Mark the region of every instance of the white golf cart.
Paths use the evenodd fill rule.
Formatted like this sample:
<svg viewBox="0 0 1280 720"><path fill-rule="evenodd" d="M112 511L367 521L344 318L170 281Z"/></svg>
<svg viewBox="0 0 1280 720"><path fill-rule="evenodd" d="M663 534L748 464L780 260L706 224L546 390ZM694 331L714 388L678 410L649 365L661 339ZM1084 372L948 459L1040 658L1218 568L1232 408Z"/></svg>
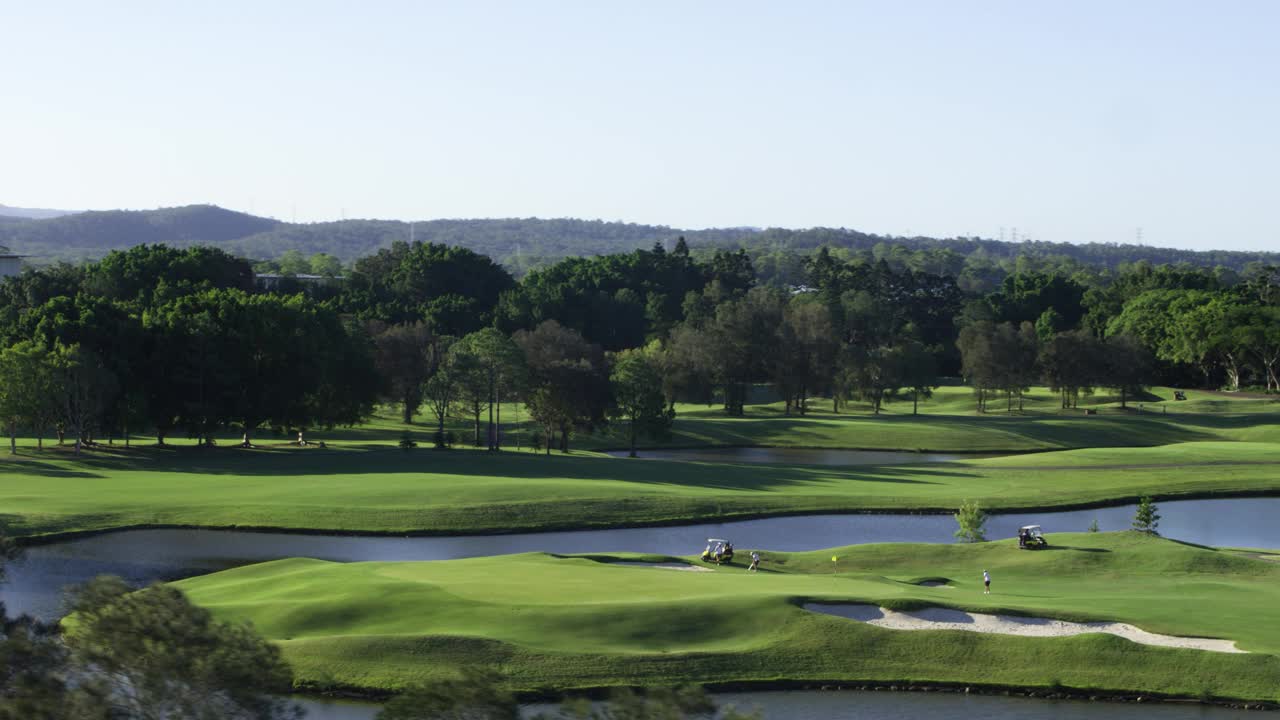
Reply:
<svg viewBox="0 0 1280 720"><path fill-rule="evenodd" d="M702 553L701 558L704 562L720 564L729 562L732 560L734 552L732 544L729 540L716 538L707 538L707 546Z"/></svg>
<svg viewBox="0 0 1280 720"><path fill-rule="evenodd" d="M1044 536L1040 525L1028 525L1020 528L1018 535L1020 549L1042 549L1048 547L1048 543Z"/></svg>

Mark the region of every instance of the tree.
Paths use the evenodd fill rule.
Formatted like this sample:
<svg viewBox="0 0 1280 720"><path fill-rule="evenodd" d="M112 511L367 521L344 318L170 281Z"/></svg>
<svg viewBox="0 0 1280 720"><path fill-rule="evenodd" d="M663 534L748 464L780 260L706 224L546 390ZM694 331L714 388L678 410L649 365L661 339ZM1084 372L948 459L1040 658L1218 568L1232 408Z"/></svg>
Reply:
<svg viewBox="0 0 1280 720"><path fill-rule="evenodd" d="M995 324L983 320L962 327L957 345L961 352L963 373L974 387L978 397L979 412L986 412L988 395L991 390L1004 390L1007 397L1007 410L1012 412L1014 397L1018 399L1018 409L1022 410L1022 394L1036 379L1037 365L1036 361L1037 343L1035 331L1030 322Z"/></svg>
<svg viewBox="0 0 1280 720"><path fill-rule="evenodd" d="M60 422L73 434L75 451L78 455L100 420L103 411L117 390L116 378L104 365L101 359L96 354L81 348L78 344L69 346L58 344L53 348L51 365L54 371L54 383L57 388L58 416Z"/></svg>
<svg viewBox="0 0 1280 720"><path fill-rule="evenodd" d="M1280 364L1280 306L1268 305L1245 305L1235 309L1227 320L1234 344L1244 348L1249 357L1254 361L1264 377L1267 392L1280 392L1280 375L1276 372Z"/></svg>
<svg viewBox="0 0 1280 720"><path fill-rule="evenodd" d="M954 535L960 542L973 543L985 541L985 526L987 519L987 515L981 508L979 503L964 500L954 516L958 524L958 528Z"/></svg>
<svg viewBox="0 0 1280 720"><path fill-rule="evenodd" d="M525 398L531 417L543 427L549 455L555 432L560 432L560 451L568 452L570 430L576 427L591 429L603 424L611 401L609 384L601 348L585 340L580 334L553 321L546 321L532 331L518 331L513 338L526 357L530 375L530 388Z"/></svg>
<svg viewBox="0 0 1280 720"><path fill-rule="evenodd" d="M232 401L235 397L237 380L236 363L222 361L228 350L227 327L221 317L216 296L196 295L177 299L148 312L144 320L149 340L151 363L151 379L147 386L147 412L159 445L163 446L168 435L176 428L183 427L202 442L230 420L234 412Z"/></svg>
<svg viewBox="0 0 1280 720"><path fill-rule="evenodd" d="M309 259L309 270L311 274L332 278L340 276L343 272L343 268L341 260L327 253L315 253Z"/></svg>
<svg viewBox="0 0 1280 720"><path fill-rule="evenodd" d="M610 379L615 403L609 412L613 417L627 419L630 457L636 457L636 441L638 432L656 439L668 433L674 418L674 410L667 405L662 390L661 378L657 367L643 349L626 350L615 357Z"/></svg>
<svg viewBox="0 0 1280 720"><path fill-rule="evenodd" d="M1210 368L1216 365L1225 370L1229 389L1239 390L1241 369L1246 357L1246 351L1242 344L1243 338L1231 321L1241 313L1241 305L1234 297L1219 293L1194 303L1184 300L1174 303L1170 320L1171 332L1162 348L1167 359L1193 364L1202 368L1207 379Z"/></svg>
<svg viewBox="0 0 1280 720"><path fill-rule="evenodd" d="M466 670L458 678L441 680L408 690L389 701L377 715L375 720L520 720L519 704L513 694L499 687L500 677L490 672L475 670Z"/></svg>
<svg viewBox="0 0 1280 720"><path fill-rule="evenodd" d="M289 249L284 252L277 261L280 268L280 272L285 275L292 275L307 274L311 269L311 264L305 256L297 249Z"/></svg>
<svg viewBox="0 0 1280 720"><path fill-rule="evenodd" d="M466 354L468 364L474 368L475 377L464 381L464 393L475 400L476 430L478 443L480 405L487 404L489 413L488 422L488 448L495 451L501 447L498 429L501 425L501 402L503 397L511 396L522 389L526 380L526 369L523 353L513 340L494 328L485 328L463 338L458 344L458 349Z"/></svg>
<svg viewBox="0 0 1280 720"><path fill-rule="evenodd" d="M1109 368L1114 366L1108 357L1106 347L1089 330L1075 330L1055 334L1042 344L1039 355L1039 363L1043 371L1043 376L1051 389L1059 393L1062 409L1077 407L1080 393L1090 394L1096 386L1106 381ZM1129 361L1137 361L1140 356L1130 345L1117 340L1115 348L1118 352L1128 355L1131 350ZM1132 373L1142 374L1140 370L1126 367L1124 385L1131 390L1135 387Z"/></svg>
<svg viewBox="0 0 1280 720"><path fill-rule="evenodd" d="M663 346L659 359L662 371L663 389L669 406L673 407L677 400L711 405L719 371L715 359L717 352L716 339L708 332L694 324L682 323L674 328Z"/></svg>
<svg viewBox="0 0 1280 720"><path fill-rule="evenodd" d="M1035 323L1035 327L1036 333L1041 342L1046 342L1057 333L1065 331L1069 329L1061 315L1054 308L1050 307L1039 316Z"/></svg>
<svg viewBox="0 0 1280 720"><path fill-rule="evenodd" d="M1084 314L1083 301L1085 288L1073 279L1058 273L1031 272L1016 272L1005 277L1000 290L987 297L999 320L1016 323L1027 322L1035 323L1051 308L1057 317L1053 322L1061 324L1053 329L1064 329L1076 327Z"/></svg>
<svg viewBox="0 0 1280 720"><path fill-rule="evenodd" d="M164 390L182 401L153 397L151 415L161 437L175 423L185 425L196 437L210 438L214 429L235 422L241 426L243 447L251 446L254 433L264 425L279 431L352 424L368 416L379 390L374 359L374 345L361 328L340 318L337 313L300 295L247 294L237 290L212 290L174 300L148 314L148 326L163 342L158 357L176 367L156 373Z"/></svg>
<svg viewBox="0 0 1280 720"><path fill-rule="evenodd" d="M563 703L558 714L534 720L681 720L687 718L721 718L725 720L739 720L744 717L730 708L722 714L713 699L699 686L684 686L676 688L649 688L642 693L626 688L617 689L611 692L606 702L594 704L583 698L570 699Z"/></svg>
<svg viewBox="0 0 1280 720"><path fill-rule="evenodd" d="M1036 333L1031 323L1025 321L1017 325L1010 323L1003 323L997 326L994 338L994 349L1000 386L1006 392L1007 404L1007 411L1013 411L1013 398L1017 398L1017 411L1023 410L1023 394L1037 379L1038 369L1036 365L1038 346Z"/></svg>
<svg viewBox="0 0 1280 720"><path fill-rule="evenodd" d="M391 246L356 262L344 285L337 304L363 318L398 324L425 321L438 333L458 337L491 324L499 297L514 286L514 282L509 273L488 257L463 248L440 244L395 242Z"/></svg>
<svg viewBox="0 0 1280 720"><path fill-rule="evenodd" d="M77 692L68 684L66 674L67 652L59 637L56 626L41 623L28 617L13 619L5 617L0 607L0 720L108 720L107 711L89 691Z"/></svg>
<svg viewBox="0 0 1280 720"><path fill-rule="evenodd" d="M481 446L481 417L487 403L491 402L493 395L491 377L473 342L468 342L469 335L453 345L449 350L452 375L455 381L457 403L473 420L473 446L477 447Z"/></svg>
<svg viewBox="0 0 1280 720"><path fill-rule="evenodd" d="M918 399L931 397L933 388L938 387L938 374L936 356L918 340L908 339L899 346L900 375L902 387L911 391L913 404L912 415L918 414Z"/></svg>
<svg viewBox="0 0 1280 720"><path fill-rule="evenodd" d="M1143 392L1150 379L1152 360L1150 353L1136 338L1124 334L1108 337L1102 345L1104 351L1103 366L1103 379L1099 378L1100 382L1118 391L1120 395L1120 406L1125 408L1130 397Z"/></svg>
<svg viewBox="0 0 1280 720"><path fill-rule="evenodd" d="M962 374L974 389L977 400L977 409L980 413L986 411L987 392L999 385L1000 377L998 361L994 348L995 323L983 320L962 326L956 343L962 357Z"/></svg>
<svg viewBox="0 0 1280 720"><path fill-rule="evenodd" d="M405 424L412 424L413 417L422 404L424 383L433 373L440 360L437 338L426 323L417 322L407 324L386 326L375 324L373 335L376 352L377 370L382 379L384 396L400 404L402 408L402 419Z"/></svg>
<svg viewBox="0 0 1280 720"><path fill-rule="evenodd" d="M11 620L4 618L0 646L0 720L280 720L303 717L302 709L277 696L291 689L292 676L277 647L257 636L248 626L218 622L205 610L192 605L176 587L158 585L134 593L120 578L103 576L76 590L69 599L70 618L62 626L41 624L26 618Z"/></svg>
<svg viewBox="0 0 1280 720"><path fill-rule="evenodd" d="M783 311L783 321L777 329L777 338L775 351L769 364L774 383L784 398L786 414L790 414L793 407L802 415L806 412L808 396L829 386L838 346L828 307L802 294L792 298Z"/></svg>
<svg viewBox="0 0 1280 720"><path fill-rule="evenodd" d="M903 369L901 348L894 345L878 345L864 348L847 348L844 356L845 362L844 381L855 397L871 403L873 414L879 415L885 401L903 386Z"/></svg>
<svg viewBox="0 0 1280 720"><path fill-rule="evenodd" d="M751 383L769 380L771 360L778 351L778 330L782 323L787 300L779 291L769 288L752 288L738 299L725 302L716 307L714 319L710 321L707 330L713 337L711 363L716 372L716 381L723 389L725 408L728 415L743 416L747 389Z"/></svg>
<svg viewBox="0 0 1280 720"><path fill-rule="evenodd" d="M190 603L176 587L158 585L134 593L119 579L99 578L76 592L70 603L75 628L65 639L80 682L93 688L114 713L130 718L188 717L192 720L239 719L265 720L301 716L301 711L277 695L292 688L292 676L277 647L256 635L248 626L215 621L209 612Z"/></svg>
<svg viewBox="0 0 1280 720"><path fill-rule="evenodd" d="M114 251L86 267L84 280L80 289L87 294L128 305L134 312L165 303L175 298L211 289L238 289L248 292L254 289L253 273L248 262L216 248L202 246L179 249L160 244L153 245L141 244L122 251Z"/></svg>
<svg viewBox="0 0 1280 720"><path fill-rule="evenodd" d="M56 387L54 383L54 368L48 351L36 342L24 341L0 351L0 417L6 422L10 438L10 453L16 454L16 428L20 422L36 433L42 442L42 431L56 412Z"/></svg>
<svg viewBox="0 0 1280 720"><path fill-rule="evenodd" d="M437 348L441 358L434 371L423 386L423 395L437 422L437 430L433 439L437 448L443 448L448 445L445 427L445 423L450 411L454 406L459 390L458 378L453 364L455 357L449 350L456 340L449 336L438 337Z"/></svg>
<svg viewBox="0 0 1280 720"><path fill-rule="evenodd" d="M1136 510L1132 526L1134 530L1152 535L1158 535L1157 529L1160 516L1157 511L1157 507L1150 496L1143 496L1140 500Z"/></svg>

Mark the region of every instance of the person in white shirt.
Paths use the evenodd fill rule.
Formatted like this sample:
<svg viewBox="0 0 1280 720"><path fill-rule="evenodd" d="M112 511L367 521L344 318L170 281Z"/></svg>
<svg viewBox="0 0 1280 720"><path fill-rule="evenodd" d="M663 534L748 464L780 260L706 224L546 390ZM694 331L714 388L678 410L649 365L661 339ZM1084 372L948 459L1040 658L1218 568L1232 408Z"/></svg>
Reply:
<svg viewBox="0 0 1280 720"><path fill-rule="evenodd" d="M983 574L984 588L985 586L984 594L990 594L990 589L991 579L988 571L984 569Z"/></svg>

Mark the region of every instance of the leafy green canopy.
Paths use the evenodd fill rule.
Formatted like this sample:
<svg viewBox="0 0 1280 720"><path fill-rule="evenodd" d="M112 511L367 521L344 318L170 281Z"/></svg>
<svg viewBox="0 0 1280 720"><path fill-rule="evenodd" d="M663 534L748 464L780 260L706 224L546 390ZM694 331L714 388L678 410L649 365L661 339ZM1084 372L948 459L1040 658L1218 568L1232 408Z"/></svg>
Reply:
<svg viewBox="0 0 1280 720"><path fill-rule="evenodd" d="M245 625L216 621L207 610L194 606L174 587L154 586L132 594L120 579L103 576L73 592L67 608L73 613L60 628L21 618L16 620L0 617L0 720L152 720L160 718L182 718L186 720L283 720L302 717L302 710L277 696L292 687L292 675L278 648L264 641Z"/></svg>

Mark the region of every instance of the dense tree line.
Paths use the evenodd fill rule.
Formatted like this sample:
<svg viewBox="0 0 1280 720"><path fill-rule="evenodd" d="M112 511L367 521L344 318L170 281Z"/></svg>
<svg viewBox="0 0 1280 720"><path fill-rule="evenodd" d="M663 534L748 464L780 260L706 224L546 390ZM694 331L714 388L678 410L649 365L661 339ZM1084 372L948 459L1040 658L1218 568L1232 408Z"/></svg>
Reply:
<svg viewBox="0 0 1280 720"><path fill-rule="evenodd" d="M828 398L834 411L857 399L878 413L887 401L925 399L943 376L963 375L975 386L980 410L999 392L1013 410L1027 387L1043 382L1062 393L1064 408L1098 387L1114 388L1125 402L1152 383L1280 390L1280 269L1254 266L1241 276L1185 267L1135 265L1112 276L1029 269L1007 275L987 293L967 291L952 274L821 249L803 261L804 283L790 288L760 283L749 252L721 250L701 257L679 239L628 254L568 259L517 281L495 261L468 250L426 243L399 243L355 262L339 282L312 287L257 286L248 261L206 247L139 246L92 263L29 270L0 284L0 419L12 439L19 428L83 445L147 430L162 444L174 431L207 441L232 428L247 446L264 430L293 433L362 421L378 401L396 403L409 423L424 406L433 418L435 444L450 445L449 418L468 419L472 444L496 450L502 446L502 402L522 400L546 448L568 451L571 434L615 421L629 423L629 436L665 433L677 402L721 403L729 414L741 415L753 385L772 384L788 413L806 413L816 398Z"/></svg>
<svg viewBox="0 0 1280 720"><path fill-rule="evenodd" d="M962 353L964 374L976 388L979 409L985 409L989 394L1003 391L1011 408L1028 386L1043 381L1061 394L1063 408L1078 406L1079 396L1103 387L1117 392L1122 406L1153 382L1239 390L1248 385L1270 392L1280 391L1276 368L1280 358L1280 267L1255 268L1239 283L1228 286L1215 274L1181 268L1140 266L1106 286L1087 288L1067 278L1007 279L1001 290L965 308L969 321L963 325L956 343Z"/></svg>
<svg viewBox="0 0 1280 720"><path fill-rule="evenodd" d="M624 254L684 235L697 255L744 249L753 261L763 284L797 284L803 280L803 260L824 246L849 258L885 259L897 270L910 263L912 270L952 275L964 289L986 293L1006 275L1050 264L1061 270L1069 266L1113 272L1130 263L1186 265L1243 273L1251 263L1276 265L1280 260L1274 253L1231 251L1196 251L1123 244L1010 241L976 237L933 238L881 235L844 228L766 229L745 227L682 231L662 226L592 220L519 218L421 221L351 220L317 223L290 223L202 205L144 211L83 212L42 219L0 217L0 244L47 259L91 259L141 243L186 247L209 243L226 251L259 260L279 260L292 251L306 257L324 253L348 264L397 242L422 242L460 247L491 257L518 277L570 257Z"/></svg>

